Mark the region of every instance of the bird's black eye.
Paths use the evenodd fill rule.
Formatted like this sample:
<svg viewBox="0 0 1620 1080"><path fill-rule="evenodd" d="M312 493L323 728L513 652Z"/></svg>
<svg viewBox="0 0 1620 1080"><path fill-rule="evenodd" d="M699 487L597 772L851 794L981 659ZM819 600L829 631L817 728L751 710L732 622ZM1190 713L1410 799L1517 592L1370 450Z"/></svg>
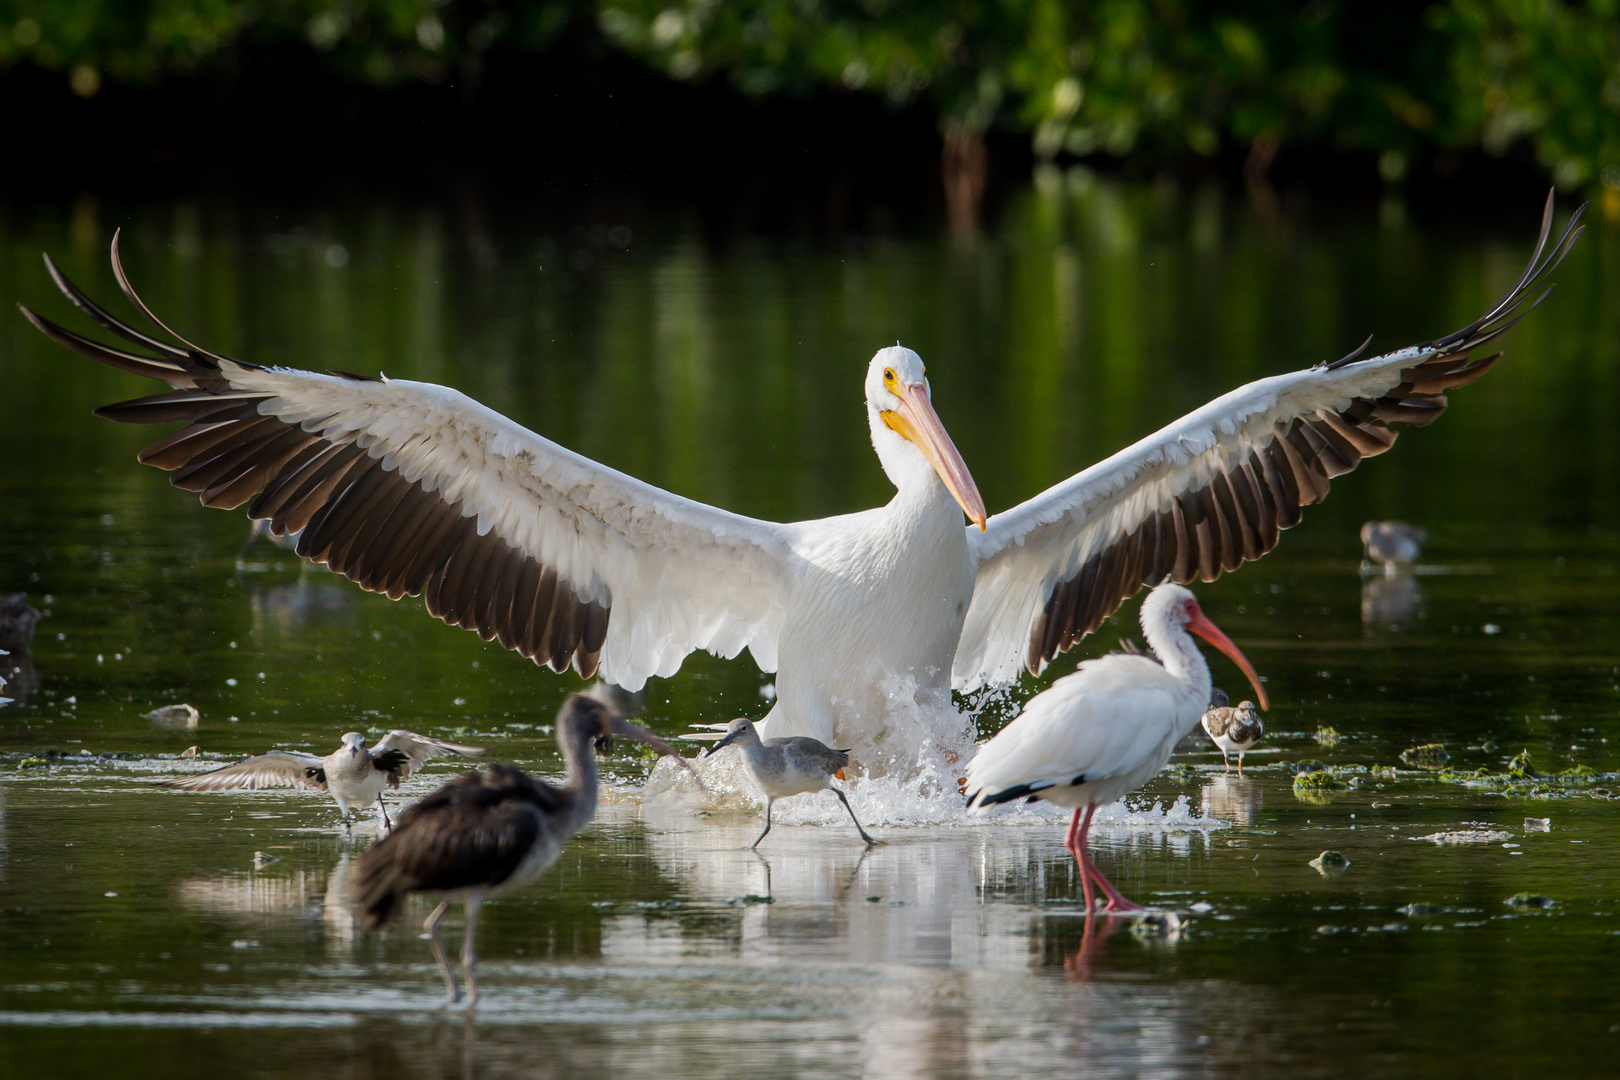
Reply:
<svg viewBox="0 0 1620 1080"><path fill-rule="evenodd" d="M891 382L895 380L895 374L892 368L886 368L884 372L884 378L886 382Z"/></svg>

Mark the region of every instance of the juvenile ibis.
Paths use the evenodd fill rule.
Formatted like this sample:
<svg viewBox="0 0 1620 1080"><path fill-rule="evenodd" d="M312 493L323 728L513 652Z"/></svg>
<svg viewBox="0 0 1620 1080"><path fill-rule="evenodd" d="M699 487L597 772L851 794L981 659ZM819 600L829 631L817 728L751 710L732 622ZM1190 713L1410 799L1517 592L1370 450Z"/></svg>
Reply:
<svg viewBox="0 0 1620 1080"><path fill-rule="evenodd" d="M1095 807L1117 801L1161 771L1178 741L1195 728L1211 697L1211 673L1188 632L1199 635L1229 656L1250 680L1263 706L1269 700L1252 666L1237 647L1204 615L1191 591L1178 584L1165 583L1155 588L1142 603L1140 621L1152 655L1115 653L1087 661L1029 701L1020 714L982 748L967 764L965 789L969 807L977 811L1018 799L1039 799L1074 809L1065 842L1079 865L1087 911L1093 905L1093 882L1106 894L1110 911L1140 909L1111 884L1085 851Z"/></svg>
<svg viewBox="0 0 1620 1080"><path fill-rule="evenodd" d="M343 735L341 748L324 757L298 751L272 751L250 757L214 770L161 782L161 786L188 791L217 791L296 786L327 791L339 805L346 833L350 831L350 803L361 809L375 801L382 812L385 827L392 828L382 797L385 788L395 788L431 758L448 755L473 756L483 753L483 749L458 745L397 729L390 732L373 748L367 749L364 734L352 731Z"/></svg>
<svg viewBox="0 0 1620 1080"><path fill-rule="evenodd" d="M557 718L557 737L566 769L561 787L537 780L515 766L496 763L453 780L403 811L397 827L362 855L355 874L355 891L365 929L378 929L393 920L410 892L434 894L441 900L424 923L452 1005L462 996L440 938L440 925L451 903L459 901L465 905L466 919L461 959L469 1005L477 1000L475 940L478 909L483 902L534 880L556 861L565 843L592 820L597 804L598 773L592 747L608 752L614 735L637 740L686 763L665 741L617 716L607 705L583 693L566 701Z"/></svg>
<svg viewBox="0 0 1620 1080"><path fill-rule="evenodd" d="M56 285L81 312L129 345L103 344L23 309L46 336L91 359L168 384L165 392L97 410L122 423L185 425L139 455L210 506L242 507L277 535L301 532L296 551L392 598L422 595L430 613L560 671L571 665L634 691L651 676L671 676L695 648L730 658L746 648L763 671L776 671L777 702L760 724L764 736L809 735L831 745L872 745L888 722L895 676L914 682L918 705L948 705L951 693L1037 674L1145 585L1213 579L1267 553L1340 474L1394 445L1396 424L1427 425L1447 407L1446 392L1480 378L1497 357L1470 355L1503 333L1539 299L1539 282L1576 239L1579 211L1549 248L1554 202L1549 194L1539 239L1521 279L1481 317L1454 333L1378 356L1345 358L1246 384L1012 509L989 518L973 478L936 414L922 358L898 344L875 353L864 376L866 422L880 464L898 491L885 507L785 525L746 517L672 494L576 454L449 388L406 380L260 366L191 344L156 318L131 287L113 237L113 271L127 298L157 329L149 334L108 313L46 261Z"/></svg>
<svg viewBox="0 0 1620 1080"><path fill-rule="evenodd" d="M831 784L834 779L843 779L850 751L833 749L816 739L804 736L778 737L762 740L750 718L740 717L731 722L725 735L704 754L709 756L729 745L736 745L741 753L746 770L766 798L766 827L750 847L755 849L771 829L771 813L774 800L811 792L831 790L846 808L863 840L870 846L877 843L863 828L843 792Z"/></svg>

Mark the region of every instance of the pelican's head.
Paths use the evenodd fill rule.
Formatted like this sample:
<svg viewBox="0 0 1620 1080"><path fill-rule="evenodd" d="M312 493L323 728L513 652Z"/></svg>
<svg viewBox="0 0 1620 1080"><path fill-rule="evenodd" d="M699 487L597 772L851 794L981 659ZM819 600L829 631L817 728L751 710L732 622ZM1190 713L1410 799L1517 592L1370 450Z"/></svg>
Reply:
<svg viewBox="0 0 1620 1080"><path fill-rule="evenodd" d="M363 752L366 742L365 736L359 732L347 732L341 738L342 748L348 751L352 755Z"/></svg>
<svg viewBox="0 0 1620 1080"><path fill-rule="evenodd" d="M929 386L921 359L914 351L897 345L877 351L871 362L865 384L872 440L884 470L896 487L903 490L931 470L940 478L971 521L983 528L987 519L983 501L963 459L948 436L931 403Z"/></svg>

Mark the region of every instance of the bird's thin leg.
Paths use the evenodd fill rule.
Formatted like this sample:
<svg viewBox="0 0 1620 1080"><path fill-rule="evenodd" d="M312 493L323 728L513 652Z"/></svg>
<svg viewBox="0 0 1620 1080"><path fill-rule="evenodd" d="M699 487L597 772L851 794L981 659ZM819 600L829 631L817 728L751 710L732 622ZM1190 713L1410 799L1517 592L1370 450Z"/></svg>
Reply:
<svg viewBox="0 0 1620 1080"><path fill-rule="evenodd" d="M755 849L769 832L771 828L771 810L773 800L767 795L766 804L767 811L765 828L759 836L750 847Z"/></svg>
<svg viewBox="0 0 1620 1080"><path fill-rule="evenodd" d="M1076 859L1080 872L1086 911L1089 915L1093 907L1093 892L1085 854L1084 834L1081 823L1082 811L1077 807L1073 812L1065 840L1065 846ZM1092 807L1088 807L1085 816L1085 826L1089 828Z"/></svg>
<svg viewBox="0 0 1620 1080"><path fill-rule="evenodd" d="M1231 768L1228 751L1223 748L1223 760L1225 763L1225 771L1228 775L1231 771ZM1240 760L1239 771L1241 776L1241 755Z"/></svg>
<svg viewBox="0 0 1620 1080"><path fill-rule="evenodd" d="M1087 807L1084 821L1079 823L1074 851L1081 864L1088 911L1091 905L1091 895L1090 882L1094 882L1110 898L1106 908L1111 911L1140 910L1146 909L1123 896L1089 856L1086 851L1088 836L1095 805ZM1071 833L1076 831L1075 825L1071 823ZM1076 819L1080 816L1077 808Z"/></svg>
<svg viewBox="0 0 1620 1080"><path fill-rule="evenodd" d="M478 995L475 971L476 964L475 945L475 936L478 912L482 899L480 895L474 894L465 901L465 928L463 946L461 957L464 976L467 988L467 1004L470 1010L476 1003Z"/></svg>
<svg viewBox="0 0 1620 1080"><path fill-rule="evenodd" d="M1243 752L1240 752L1238 770L1238 774L1241 778L1242 775L1243 759Z"/></svg>
<svg viewBox="0 0 1620 1080"><path fill-rule="evenodd" d="M447 988L447 1003L454 1004L461 996L440 937L440 925L448 909L449 901L444 901L439 904L424 922L424 929L428 932L431 949L439 966Z"/></svg>
<svg viewBox="0 0 1620 1080"><path fill-rule="evenodd" d="M1145 906L1136 903L1123 896L1102 872L1095 862L1088 859L1089 871L1100 888L1110 897L1106 909L1112 911L1131 911L1146 910Z"/></svg>
<svg viewBox="0 0 1620 1080"><path fill-rule="evenodd" d="M379 795L378 800L378 804L385 826L386 831L392 831L392 824L389 818L383 798Z"/></svg>
<svg viewBox="0 0 1620 1080"><path fill-rule="evenodd" d="M829 788L842 802L854 822L859 833L868 846L875 845L876 841L867 834L856 817L843 792L835 787Z"/></svg>

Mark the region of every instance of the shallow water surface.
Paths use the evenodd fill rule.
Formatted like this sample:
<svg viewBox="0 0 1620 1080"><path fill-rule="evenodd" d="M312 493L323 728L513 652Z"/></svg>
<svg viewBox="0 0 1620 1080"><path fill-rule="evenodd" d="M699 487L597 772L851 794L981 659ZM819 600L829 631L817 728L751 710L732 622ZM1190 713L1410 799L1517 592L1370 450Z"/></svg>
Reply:
<svg viewBox="0 0 1620 1080"><path fill-rule="evenodd" d="M1344 478L1269 557L1198 590L1206 608L1269 679L1268 736L1232 775L1200 732L1131 804L1100 813L1093 850L1124 892L1176 916L1168 927L1085 917L1059 814L1037 807L969 819L938 783L855 782L850 802L883 844L866 852L830 795L787 800L756 853L760 812L733 794L709 810L646 793L647 760L612 758L603 813L535 886L483 909L477 1017L441 1009L442 983L414 923L365 936L344 901L345 877L372 824L345 839L330 798L298 791L195 795L151 789L154 779L280 745L328 753L344 730L403 727L470 744L549 776L559 771L549 723L577 679L555 675L259 543L237 556L248 530L240 515L208 511L131 459L151 436L86 414L149 388L60 352L19 322L0 335L0 592L26 588L45 613L31 655L2 670L18 700L0 708L0 1071L6 1076L685 1076L1481 1076L1509 1065L1547 1076L1608 1075L1620 1047L1620 867L1615 858L1620 751L1619 326L1614 315L1620 240L1599 222L1558 272L1559 291L1502 340L1507 357L1435 423ZM786 238L717 240L678 218L615 209L517 214L498 233L428 204L289 206L270 198L0 208L0 296L69 322L36 261L44 248L97 297L116 296L104 255L111 226L126 225L125 259L148 301L190 336L249 359L431 379L456 385L570 447L688 495L775 519L842 513L888 497L861 423L859 377L874 347L903 339L928 360L936 403L993 509L1021 500L1243 380L1342 355L1373 330L1377 349L1434 336L1467 322L1510 286L1532 242L1536 206L1504 208L1502 224L1422 229L1418 216L1321 207L1269 225L1217 193L1117 187L1046 174L975 247L883 231L834 247ZM662 735L764 709L767 681L749 662L697 657L653 689L645 721ZM1431 533L1417 574L1363 580L1355 531L1367 517L1406 517ZM1049 677L967 707L988 735ZM1295 791L1294 762L1318 759L1350 787L1324 794ZM1450 777L1402 764L1402 750L1438 741L1450 754ZM1131 634L1134 602L1054 672ZM196 727L159 725L144 714L175 701L200 709ZM1502 777L1521 750L1539 773L1592 772L1513 784ZM418 796L457 771L436 761L399 798ZM1329 848L1350 860L1337 875L1309 865ZM1217 657L1215 681L1237 692L1242 676Z"/></svg>

